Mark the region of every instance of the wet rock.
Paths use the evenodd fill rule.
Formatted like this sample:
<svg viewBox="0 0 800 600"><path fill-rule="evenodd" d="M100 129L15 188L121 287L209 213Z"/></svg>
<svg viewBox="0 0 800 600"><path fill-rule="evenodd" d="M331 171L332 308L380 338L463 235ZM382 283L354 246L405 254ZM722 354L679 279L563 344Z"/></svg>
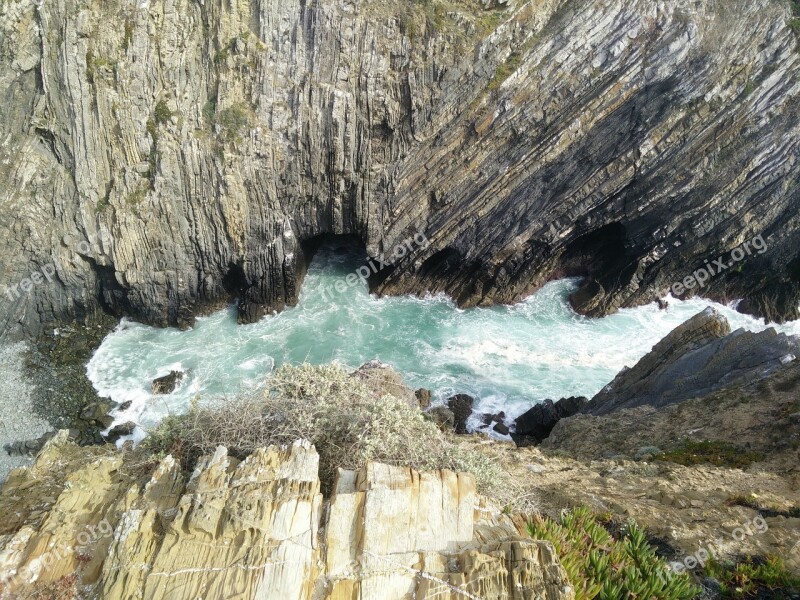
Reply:
<svg viewBox="0 0 800 600"><path fill-rule="evenodd" d="M419 406L422 410L426 410L430 405L432 397L432 392L428 389L424 388L420 388L415 391L415 396L417 399Z"/></svg>
<svg viewBox="0 0 800 600"><path fill-rule="evenodd" d="M520 445L534 445L546 439L559 420L575 415L587 404L588 400L584 397L567 397L554 402L548 399L534 406L516 419L514 425L514 430L516 437L511 437Z"/></svg>
<svg viewBox="0 0 800 600"><path fill-rule="evenodd" d="M50 439L53 438L56 432L48 432L37 438L19 441L4 445L4 449L9 456L32 456L39 452Z"/></svg>
<svg viewBox="0 0 800 600"><path fill-rule="evenodd" d="M124 411L128 410L131 406L133 401L129 400L120 404L119 409L119 411Z"/></svg>
<svg viewBox="0 0 800 600"><path fill-rule="evenodd" d="M122 437L132 434L136 426L136 424L130 421L116 425L109 431L104 438L110 443L115 443Z"/></svg>
<svg viewBox="0 0 800 600"><path fill-rule="evenodd" d="M148 1L148 9L171 25L168 34L133 16L121 36L117 3L18 1L1 25L5 51L0 64L0 114L1 190L29 189L32 164L40 175L35 196L24 203L5 203L0 210L1 273L49 281L25 294L0 294L0 330L35 332L53 320L64 322L106 309L151 324L189 326L195 315L238 295L240 320L252 321L296 302L305 268L304 243L328 232L357 233L371 252L393 247L423 228L430 244L401 259L376 287L377 293L447 292L462 306L515 301L555 274L588 272L588 283L572 303L590 312L607 312L651 300L708 258L724 255L747 232L769 232L769 251L714 277L706 288L714 297L747 297L746 305L767 317L798 318L796 205L800 174L795 157L800 126L796 117L798 62L785 4L770 1L705 4L703 10L685 11L681 2L670 0L655 13L648 0L608 1L598 8L623 36L603 35L603 23L561 2L538 3L528 19L505 7L489 19L481 11L452 7L434 27L414 37L391 12L354 10L350 2L323 0L325 18L310 24L302 1L229 3ZM728 185L738 164L752 186ZM648 201L632 211L619 192ZM369 86L358 76L365 64L373 65ZM257 37L241 34L247 23L259 23ZM170 95L163 81L187 82ZM728 219L715 218L719 206L732 206ZM220 49L219 60L205 60L209 47ZM684 135L662 134L680 121ZM158 105L172 115L154 120ZM486 0L489 6L506 7L511 2ZM720 30L730 33L725 44L717 43ZM159 52L164 36L176 42ZM275 51L263 61L263 46ZM213 13L214 27L202 27Z"/></svg>
<svg viewBox="0 0 800 600"><path fill-rule="evenodd" d="M503 435L508 435L509 433L509 428L504 423L500 422L499 422L494 425L493 429L494 431Z"/></svg>
<svg viewBox="0 0 800 600"><path fill-rule="evenodd" d="M464 434L468 433L467 426L467 421L472 413L472 407L474 402L474 398L465 394L457 394L447 400L447 405L453 413L454 417L454 430L456 434Z"/></svg>
<svg viewBox="0 0 800 600"><path fill-rule="evenodd" d="M98 424L106 418L111 410L115 407L115 403L108 399L98 399L100 400L90 402L83 408L79 416L80 420L84 421L90 424L94 423Z"/></svg>
<svg viewBox="0 0 800 600"><path fill-rule="evenodd" d="M153 380L151 388L152 388L152 393L159 395L169 394L173 392L177 386L178 382L182 380L184 376L183 372L174 370L167 374Z"/></svg>

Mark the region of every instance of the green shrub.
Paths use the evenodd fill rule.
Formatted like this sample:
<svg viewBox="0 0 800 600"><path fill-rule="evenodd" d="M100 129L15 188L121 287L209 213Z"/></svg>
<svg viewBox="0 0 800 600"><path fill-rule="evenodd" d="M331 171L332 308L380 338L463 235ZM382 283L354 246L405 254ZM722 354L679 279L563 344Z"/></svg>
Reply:
<svg viewBox="0 0 800 600"><path fill-rule="evenodd" d="M218 116L217 123L220 129L220 134L223 140L229 142L239 142L243 133L250 127L250 112L247 106L242 102L221 110Z"/></svg>
<svg viewBox="0 0 800 600"><path fill-rule="evenodd" d="M687 575L672 572L666 562L658 557L646 538L645 532L632 521L627 524L627 532L617 541L588 509L580 507L563 514L558 521L544 516L536 516L529 524L529 534L534 538L552 542L574 588L577 600L614 600L638 598L652 600L690 600L699 592Z"/></svg>
<svg viewBox="0 0 800 600"><path fill-rule="evenodd" d="M720 582L722 590L722 598L730 600L742 600L756 596L766 591L770 591L769 597L778 600L782 598L789 599L791 594L795 594L800 591L800 577L794 575L785 569L784 561L778 557L768 557L758 561L750 557L738 562L710 560L706 568L706 574ZM765 594L758 597L767 597Z"/></svg>
<svg viewBox="0 0 800 600"><path fill-rule="evenodd" d="M764 458L763 454L751 451L747 451L728 443L713 441L685 441L683 446L667 451L656 457L659 459L688 466L700 464L707 464L735 468L745 468L754 462L758 462Z"/></svg>
<svg viewBox="0 0 800 600"><path fill-rule="evenodd" d="M191 470L200 456L210 454L220 445L226 446L230 454L241 459L259 447L292 443L299 438L312 442L320 456L320 477L324 490L330 491L338 468L357 469L369 461L405 466L419 470L449 469L474 473L479 491L519 510L532 510L532 501L522 501L516 485L500 467L478 451L461 448L446 437L419 409L392 395L378 395L371 391L362 380L333 365L319 366L302 365L280 367L268 381L265 390L228 400L220 405L201 407L194 404L186 415L167 417L149 433L142 445L150 452L171 453L181 461L185 469Z"/></svg>
<svg viewBox="0 0 800 600"><path fill-rule="evenodd" d="M166 123L172 118L173 114L164 100L160 100L156 105L154 113L154 119L156 124L159 125Z"/></svg>

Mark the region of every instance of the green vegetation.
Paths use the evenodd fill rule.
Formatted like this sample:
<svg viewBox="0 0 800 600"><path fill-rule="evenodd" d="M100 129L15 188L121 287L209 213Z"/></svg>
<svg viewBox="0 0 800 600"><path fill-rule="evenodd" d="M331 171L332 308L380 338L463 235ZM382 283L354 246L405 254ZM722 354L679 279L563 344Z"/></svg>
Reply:
<svg viewBox="0 0 800 600"><path fill-rule="evenodd" d="M792 13L793 18L790 20L789 25L792 30L796 35L798 39L798 46L800 49L800 0L790 0L790 5Z"/></svg>
<svg viewBox="0 0 800 600"><path fill-rule="evenodd" d="M219 114L216 121L220 129L220 135L223 140L227 142L238 142L249 127L251 122L251 112L248 106L243 103L238 103L230 107L223 109Z"/></svg>
<svg viewBox="0 0 800 600"><path fill-rule="evenodd" d="M474 450L462 448L449 439L416 407L395 396L373 392L359 377L353 377L336 365L318 366L281 366L267 382L265 390L225 401L224 405L204 407L194 405L186 415L168 417L152 430L142 444L144 451L158 455L169 452L190 471L200 456L212 454L218 445L225 445L233 456L243 459L257 448L305 439L313 443L320 457L320 478L325 491L330 492L338 468L357 469L370 460L422 470L448 469L474 473L478 490L520 510L530 510L531 504L520 501L515 484L507 474L489 458Z"/></svg>
<svg viewBox="0 0 800 600"><path fill-rule="evenodd" d="M156 125L160 125L168 122L172 118L173 114L164 100L160 100L156 105L154 113L154 120Z"/></svg>
<svg viewBox="0 0 800 600"><path fill-rule="evenodd" d="M117 61L102 57L96 57L90 48L86 53L86 70L87 78L90 83L94 83L96 77L101 70L109 70L115 73L117 66Z"/></svg>
<svg viewBox="0 0 800 600"><path fill-rule="evenodd" d="M132 20L129 17L125 22L124 26L123 45L123 50L127 52L128 48L129 48L133 38L134 24Z"/></svg>
<svg viewBox="0 0 800 600"><path fill-rule="evenodd" d="M702 464L708 464L733 468L745 468L754 462L758 462L764 458L762 453L751 451L747 451L726 442L712 441L687 441L682 446L665 452L658 456L658 459L688 466Z"/></svg>
<svg viewBox="0 0 800 600"><path fill-rule="evenodd" d="M659 558L647 540L645 532L632 521L627 524L625 534L616 540L602 524L602 518L594 515L587 508L579 507L563 514L558 521L542 516L536 516L529 524L529 533L533 538L548 540L553 544L575 590L577 600L618 600L624 598L638 598L652 600L689 600L700 592L691 582L688 575L674 573L663 559Z"/></svg>
<svg viewBox="0 0 800 600"><path fill-rule="evenodd" d="M486 88L490 91L493 91L499 88L506 79L518 69L522 58L521 54L513 51L504 63L498 66L493 77L488 84Z"/></svg>
<svg viewBox="0 0 800 600"><path fill-rule="evenodd" d="M777 557L768 557L764 559L754 559L749 557L741 561L733 562L721 562L717 560L710 561L706 568L706 574L720 582L722 590L722 597L727 600L746 600L766 591L770 592L769 598L777 600L784 598L788 600L792 595L800 591L800 577L794 575L786 570L783 560Z"/></svg>

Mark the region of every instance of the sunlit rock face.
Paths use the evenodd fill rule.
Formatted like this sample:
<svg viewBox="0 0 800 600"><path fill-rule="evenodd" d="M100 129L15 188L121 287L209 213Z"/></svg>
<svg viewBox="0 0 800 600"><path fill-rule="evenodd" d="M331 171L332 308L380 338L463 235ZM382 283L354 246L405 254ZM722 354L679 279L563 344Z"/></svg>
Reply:
<svg viewBox="0 0 800 600"><path fill-rule="evenodd" d="M462 306L515 301L556 275L583 274L588 282L573 298L575 309L595 316L650 300L702 266L760 234L766 248L713 275L700 292L718 299L745 297L745 308L773 319L797 318L800 278L796 214L800 205L800 169L796 161L800 131L800 60L788 5L774 0L721 2L598 0L586 3L546 0L483 6L476 1L387 4L375 1L166 0L102 2L98 0L6 0L0 19L0 233L5 245L0 257L0 331L10 336L38 332L43 323L89 318L101 309L159 325L187 325L202 311L239 297L241 321L251 321L295 301L315 239L327 234L353 234L369 253L393 263L372 278L373 289L382 293L449 292ZM402 257L396 247L424 233L426 244L409 243Z"/></svg>
<svg viewBox="0 0 800 600"><path fill-rule="evenodd" d="M136 484L120 453L97 447L79 448L66 439L66 430L49 442L30 469L14 471L0 493L0 506L12 512L0 532L0 599L26 597L50 586L77 587L99 598L191 598L326 599L487 598L573 600L575 595L550 543L531 539L524 534L525 522L516 523L476 494L473 475L443 471L421 473L407 468L369 463L358 472L340 471L331 499L323 499L317 474L319 458L312 446L300 441L289 447L259 449L240 463L221 446L213 456L203 458L187 482L172 455L157 463L145 485Z"/></svg>

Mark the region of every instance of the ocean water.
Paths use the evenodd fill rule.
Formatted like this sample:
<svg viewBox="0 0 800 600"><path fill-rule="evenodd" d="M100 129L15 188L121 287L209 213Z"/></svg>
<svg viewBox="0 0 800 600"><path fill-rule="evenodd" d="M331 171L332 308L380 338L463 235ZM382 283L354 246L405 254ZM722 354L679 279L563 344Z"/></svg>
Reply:
<svg viewBox="0 0 800 600"><path fill-rule="evenodd" d="M704 299L681 301L670 298L668 310L661 310L654 304L621 311L605 318L588 318L574 313L565 299L579 284L574 278L551 282L517 305L460 310L446 296L378 298L369 294L365 283L359 282L339 294L333 286L365 262L361 256L324 247L316 254L302 287L298 305L248 325L237 325L235 306L198 319L191 330L159 329L125 320L106 337L87 365L87 375L99 393L119 402L132 401L129 409L116 415L117 422L134 421L140 425L133 438L139 439L166 414L183 412L194 397L202 401L235 395L238 391L260 385L277 366L286 363L328 363L334 361L352 369L375 358L396 368L411 387L429 387L439 403L454 393L467 393L477 398L476 413L506 412L507 422L544 399L576 395L593 396L625 366L631 366L674 328L711 304L727 316L733 328L764 329L765 323ZM150 392L152 380L173 370L187 371L175 392L155 397ZM777 326L777 330L800 335L800 321Z"/></svg>

